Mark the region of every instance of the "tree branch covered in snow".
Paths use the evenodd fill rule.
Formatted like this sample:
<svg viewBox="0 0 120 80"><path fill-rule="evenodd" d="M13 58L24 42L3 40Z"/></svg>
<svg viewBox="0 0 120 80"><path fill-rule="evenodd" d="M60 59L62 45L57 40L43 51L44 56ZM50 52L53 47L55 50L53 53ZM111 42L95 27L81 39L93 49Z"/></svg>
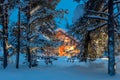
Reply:
<svg viewBox="0 0 120 80"><path fill-rule="evenodd" d="M97 16L93 15L87 15L84 17L91 19L96 19L108 21L108 19L104 17Z"/></svg>
<svg viewBox="0 0 120 80"><path fill-rule="evenodd" d="M86 10L87 12L93 14L91 13L96 14L102 14L100 15L105 14L103 15L108 16L108 13L104 12L102 12L91 10Z"/></svg>
<svg viewBox="0 0 120 80"><path fill-rule="evenodd" d="M90 45L91 47L93 43L93 45L101 44L99 42L95 43L97 42L94 42L94 40L98 41L100 39L97 36L101 34L103 35L103 33L106 38L103 39L101 36L101 38L106 41L107 39L107 30L108 18L109 14L108 13L108 9L107 4L108 6L108 0L89 0L84 4L85 6L84 11L85 11L83 16L76 20L73 25L69 27L70 31L67 31L72 34L70 35L78 35L82 37L82 44L83 48L82 49L84 54L85 53L85 55L83 54L83 56L88 55L92 54L90 55L92 55L93 52L95 56L96 55L97 55L98 52L93 49L92 46L90 49ZM116 10L118 10L114 15L114 25L116 26L117 34L119 30L117 29L119 26L119 21L120 13L118 9ZM115 4L113 5L117 5L119 2L119 0L115 0L114 2ZM108 45L107 44L103 42L104 46ZM102 52L103 49L99 49L102 50L98 53ZM93 51L91 52L89 54L89 51ZM87 52L84 52L84 50L87 51ZM116 8L117 7L113 8L116 9ZM106 49L105 47L104 51ZM89 49L84 49L87 48ZM97 45L96 47L98 47ZM89 57L91 56L87 56ZM95 57L94 55L93 57ZM100 48L100 45L99 46Z"/></svg>

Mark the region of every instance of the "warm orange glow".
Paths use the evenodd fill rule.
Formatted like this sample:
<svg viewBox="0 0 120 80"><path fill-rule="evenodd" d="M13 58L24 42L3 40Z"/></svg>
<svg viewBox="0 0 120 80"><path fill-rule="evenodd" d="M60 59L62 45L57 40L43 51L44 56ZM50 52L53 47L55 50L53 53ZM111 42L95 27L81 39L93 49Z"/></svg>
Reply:
<svg viewBox="0 0 120 80"><path fill-rule="evenodd" d="M64 37L64 41L65 43L69 43L70 41L71 40L67 37Z"/></svg>
<svg viewBox="0 0 120 80"><path fill-rule="evenodd" d="M65 46L60 46L59 49L59 56L66 56L65 50Z"/></svg>
<svg viewBox="0 0 120 80"><path fill-rule="evenodd" d="M75 45L73 46L65 46L65 48L67 51L74 50L76 46Z"/></svg>
<svg viewBox="0 0 120 80"><path fill-rule="evenodd" d="M58 39L64 42L59 48L59 56L73 56L80 53L80 50L76 49L77 43L78 42L75 42L74 38L73 38L65 33L64 31L60 29L60 30L57 31L56 36ZM73 42L73 43L71 46L71 42Z"/></svg>
<svg viewBox="0 0 120 80"><path fill-rule="evenodd" d="M74 48L77 46L63 46L63 45L59 47L59 56L71 56L69 55L73 56L81 52L80 51L80 50ZM68 52L68 53L67 54L67 52Z"/></svg>

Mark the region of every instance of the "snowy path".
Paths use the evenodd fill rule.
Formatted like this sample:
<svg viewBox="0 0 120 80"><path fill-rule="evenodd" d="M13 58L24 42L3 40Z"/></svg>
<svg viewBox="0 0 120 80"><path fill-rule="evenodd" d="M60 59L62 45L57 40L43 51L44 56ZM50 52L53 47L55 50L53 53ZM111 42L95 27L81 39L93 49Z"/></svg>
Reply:
<svg viewBox="0 0 120 80"><path fill-rule="evenodd" d="M43 63L39 63L41 64L37 67L34 67L30 69L25 65L20 65L20 69L15 69L15 65L10 65L6 68L8 69L2 69L0 65L0 80L120 80L120 70L117 70L117 72L116 76L112 77L107 74L107 70L106 66L105 68L106 64L105 62L97 62L97 63L95 62L90 64L82 62L81 63L75 62L77 63L68 63L63 59L59 59L59 60L54 62L53 65L48 65L48 66Z"/></svg>

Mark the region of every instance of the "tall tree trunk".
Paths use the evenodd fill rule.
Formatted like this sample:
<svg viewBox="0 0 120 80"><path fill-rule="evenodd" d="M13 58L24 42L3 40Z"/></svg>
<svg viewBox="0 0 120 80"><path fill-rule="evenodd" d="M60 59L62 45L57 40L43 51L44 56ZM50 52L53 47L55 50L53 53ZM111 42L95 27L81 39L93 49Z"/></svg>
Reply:
<svg viewBox="0 0 120 80"><path fill-rule="evenodd" d="M28 11L27 18L28 23L27 34L27 52L29 65L29 68L31 68L31 59L30 48L29 44L30 40L30 35L29 37L30 31L30 23L29 25L30 17L30 9L31 5L29 1Z"/></svg>
<svg viewBox="0 0 120 80"><path fill-rule="evenodd" d="M17 49L16 62L16 68L19 68L19 61L20 49L20 8L19 6L18 19L18 31L17 42L18 44Z"/></svg>
<svg viewBox="0 0 120 80"><path fill-rule="evenodd" d="M88 53L88 45L90 42L90 32L88 32L90 31L86 32L85 36L84 40L85 38L84 43L84 51L82 57L82 61L86 61L85 62L87 61Z"/></svg>
<svg viewBox="0 0 120 80"><path fill-rule="evenodd" d="M109 13L108 20L108 59L109 57L108 61L109 59L108 64L108 74L111 75L115 75L115 62L114 49L114 24L113 11L113 0L109 0L108 3L108 15Z"/></svg>
<svg viewBox="0 0 120 80"><path fill-rule="evenodd" d="M7 8L8 10L7 2L5 5L4 0L2 0L2 1L3 6L2 4L3 11L2 9L3 14L2 18L3 28L3 51L4 53L3 54L4 58L3 63L3 67L6 68L7 66L7 58L8 54L7 47L7 42L8 38L7 40L8 34L7 30L8 32L8 12Z"/></svg>
<svg viewBox="0 0 120 80"><path fill-rule="evenodd" d="M120 4L116 4L118 12L120 12ZM117 19L118 23L118 26L120 26L120 14Z"/></svg>

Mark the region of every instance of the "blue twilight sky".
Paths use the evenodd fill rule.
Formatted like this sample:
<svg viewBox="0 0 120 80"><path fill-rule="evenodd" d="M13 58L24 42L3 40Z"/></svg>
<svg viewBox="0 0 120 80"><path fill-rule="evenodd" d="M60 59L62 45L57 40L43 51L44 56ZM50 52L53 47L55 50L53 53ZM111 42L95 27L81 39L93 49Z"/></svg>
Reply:
<svg viewBox="0 0 120 80"><path fill-rule="evenodd" d="M58 23L58 26L65 29L66 23L69 22L67 23L72 24L72 20L74 13L74 11L76 7L78 4L78 3L72 1L74 0L60 0L62 1L58 4L57 9L67 9L69 13L65 15L65 18L61 20L58 21L61 23Z"/></svg>
<svg viewBox="0 0 120 80"><path fill-rule="evenodd" d="M65 30L67 30L65 27L66 27L66 25L68 23L70 26L72 23L79 18L84 14L83 7L84 7L84 2L83 1L80 1L80 3L75 2L74 0L61 0L61 2L58 4L57 9L67 9L69 13L65 15L65 18L61 20L58 20L59 22L58 25L61 28ZM86 0L87 1L87 0ZM57 20L56 21L57 21Z"/></svg>
<svg viewBox="0 0 120 80"><path fill-rule="evenodd" d="M10 15L11 13L10 19L9 17L10 24L13 22L17 22L18 20L18 16L17 18L18 13L18 9L14 8L15 9L11 10Z"/></svg>

